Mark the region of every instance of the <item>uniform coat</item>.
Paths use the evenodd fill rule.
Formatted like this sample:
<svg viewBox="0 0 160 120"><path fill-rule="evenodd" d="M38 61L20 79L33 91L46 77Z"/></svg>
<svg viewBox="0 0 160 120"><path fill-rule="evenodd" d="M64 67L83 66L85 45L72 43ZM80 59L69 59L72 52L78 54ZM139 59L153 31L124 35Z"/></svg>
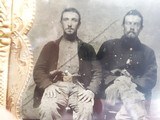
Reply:
<svg viewBox="0 0 160 120"><path fill-rule="evenodd" d="M154 86L155 86L157 79L157 67L155 55L153 50L147 46L141 43L139 39L138 38L133 41L130 41L123 36L122 37L121 39L117 39L109 40L103 43L99 50L97 54L97 59L101 61L101 63L103 71L103 82L104 84L102 85L104 89L111 84L112 84L115 79L119 75L113 75L110 71L114 69L126 69L133 77L132 82L136 84L137 86L137 90L145 94L146 99L150 99L151 97L151 91Z"/></svg>
<svg viewBox="0 0 160 120"><path fill-rule="evenodd" d="M61 36L61 38L55 41L52 41L46 44L43 48L38 59L34 68L34 72L33 75L36 86L34 94L34 107L38 107L41 101L42 96L45 89L47 87L55 82L49 75L49 72L57 69L58 58L59 52L59 44L62 38ZM78 42L78 48L79 66L79 73L81 77L78 78L79 82L80 82L83 84L84 88L88 89L95 93L97 92L98 88L98 87L100 83L96 78L92 78L93 72L94 74L93 65L93 60L94 62L96 58L96 54L93 47L89 44L84 42L81 40L77 38Z"/></svg>

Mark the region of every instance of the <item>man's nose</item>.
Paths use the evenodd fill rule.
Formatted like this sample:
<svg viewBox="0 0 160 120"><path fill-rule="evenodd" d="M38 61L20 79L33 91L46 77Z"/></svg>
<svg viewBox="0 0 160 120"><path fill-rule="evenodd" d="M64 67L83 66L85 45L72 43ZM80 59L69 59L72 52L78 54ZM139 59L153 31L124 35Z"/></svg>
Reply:
<svg viewBox="0 0 160 120"><path fill-rule="evenodd" d="M71 27L72 26L72 22L70 21L68 21L68 27Z"/></svg>
<svg viewBox="0 0 160 120"><path fill-rule="evenodd" d="M134 27L130 27L130 31L134 31Z"/></svg>
<svg viewBox="0 0 160 120"><path fill-rule="evenodd" d="M131 24L130 27L131 30L134 30L135 29L135 25L133 24Z"/></svg>

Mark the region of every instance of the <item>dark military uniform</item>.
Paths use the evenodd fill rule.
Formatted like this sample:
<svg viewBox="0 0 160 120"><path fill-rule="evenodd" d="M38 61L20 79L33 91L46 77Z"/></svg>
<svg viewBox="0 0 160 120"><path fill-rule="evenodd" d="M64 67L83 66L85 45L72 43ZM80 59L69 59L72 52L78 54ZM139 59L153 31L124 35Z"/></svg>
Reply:
<svg viewBox="0 0 160 120"><path fill-rule="evenodd" d="M103 82L104 84L102 86L104 89L111 84L112 84L115 79L119 75L112 74L110 71L114 69L126 69L133 77L132 82L136 84L137 86L137 90L145 94L145 98L150 101L151 97L151 91L154 86L155 86L157 79L157 67L155 55L153 50L140 42L140 40L138 38L133 40L125 38L123 35L121 39L119 39L109 40L103 43L99 50L97 54L97 59L101 61L101 63L103 70Z"/></svg>

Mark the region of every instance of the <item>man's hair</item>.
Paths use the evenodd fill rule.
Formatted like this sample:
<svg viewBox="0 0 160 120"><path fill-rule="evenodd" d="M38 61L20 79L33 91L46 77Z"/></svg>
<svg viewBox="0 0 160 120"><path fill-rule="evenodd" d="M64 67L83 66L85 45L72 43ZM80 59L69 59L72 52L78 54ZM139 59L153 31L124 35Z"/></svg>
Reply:
<svg viewBox="0 0 160 120"><path fill-rule="evenodd" d="M61 16L61 20L62 22L63 14L66 12L72 12L76 13L79 17L79 24L81 21L81 16L78 10L74 8L66 8L62 11Z"/></svg>
<svg viewBox="0 0 160 120"><path fill-rule="evenodd" d="M128 12L127 13L124 17L123 20L123 26L125 22L125 17L129 15L133 15L138 16L141 18L141 27L143 27L143 17L141 13L137 10L135 9L136 10L131 10Z"/></svg>

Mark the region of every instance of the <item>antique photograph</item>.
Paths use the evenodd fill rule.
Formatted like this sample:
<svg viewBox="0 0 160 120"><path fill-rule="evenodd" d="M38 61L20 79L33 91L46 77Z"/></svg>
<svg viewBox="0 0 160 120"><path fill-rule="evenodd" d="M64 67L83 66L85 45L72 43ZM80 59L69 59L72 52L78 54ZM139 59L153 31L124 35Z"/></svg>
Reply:
<svg viewBox="0 0 160 120"><path fill-rule="evenodd" d="M16 4L16 0L11 2L7 1L6 3L2 0L1 3L1 14L10 13L12 17L7 17L0 21L2 24L5 19L12 23L4 29L11 28L10 33L0 38L7 37L8 43L6 43L2 40L0 41L2 52L4 47L7 52L0 57L7 57L9 62L2 65L8 65L8 76L4 76L3 72L7 72L2 67L2 78L8 79L8 82L3 84L7 85L6 102L3 103L9 111L15 115L17 119L28 120L160 120L160 95L159 91L160 87L159 77L160 55L160 49L158 43L160 30L160 26L158 13L160 6L160 0L136 0L132 1L128 0L74 0L31 0L23 1L17 0L21 5ZM5 10L4 8L11 5L10 10Z"/></svg>
<svg viewBox="0 0 160 120"><path fill-rule="evenodd" d="M29 37L34 51L34 60L33 81L26 94L26 99L24 99L24 107L22 111L24 118L34 118L38 119L36 115L39 115L40 120L52 120L66 119L85 120L89 120L93 119L97 120L106 119L104 120L121 119L134 119L138 120L143 119L147 120L150 117L149 112L155 117L156 113L156 108L150 104L158 99L158 84L158 64L159 57L157 44L159 31L158 24L158 17L156 14L159 6L154 0L142 1L132 1L122 0L108 1L100 0L78 1L68 0L64 1L48 0L42 0L37 3L36 15L33 27L29 33ZM28 101L32 98L33 111L30 111L27 107L31 107ZM66 106L71 112L71 117L66 115ZM34 108L37 113L35 115Z"/></svg>

